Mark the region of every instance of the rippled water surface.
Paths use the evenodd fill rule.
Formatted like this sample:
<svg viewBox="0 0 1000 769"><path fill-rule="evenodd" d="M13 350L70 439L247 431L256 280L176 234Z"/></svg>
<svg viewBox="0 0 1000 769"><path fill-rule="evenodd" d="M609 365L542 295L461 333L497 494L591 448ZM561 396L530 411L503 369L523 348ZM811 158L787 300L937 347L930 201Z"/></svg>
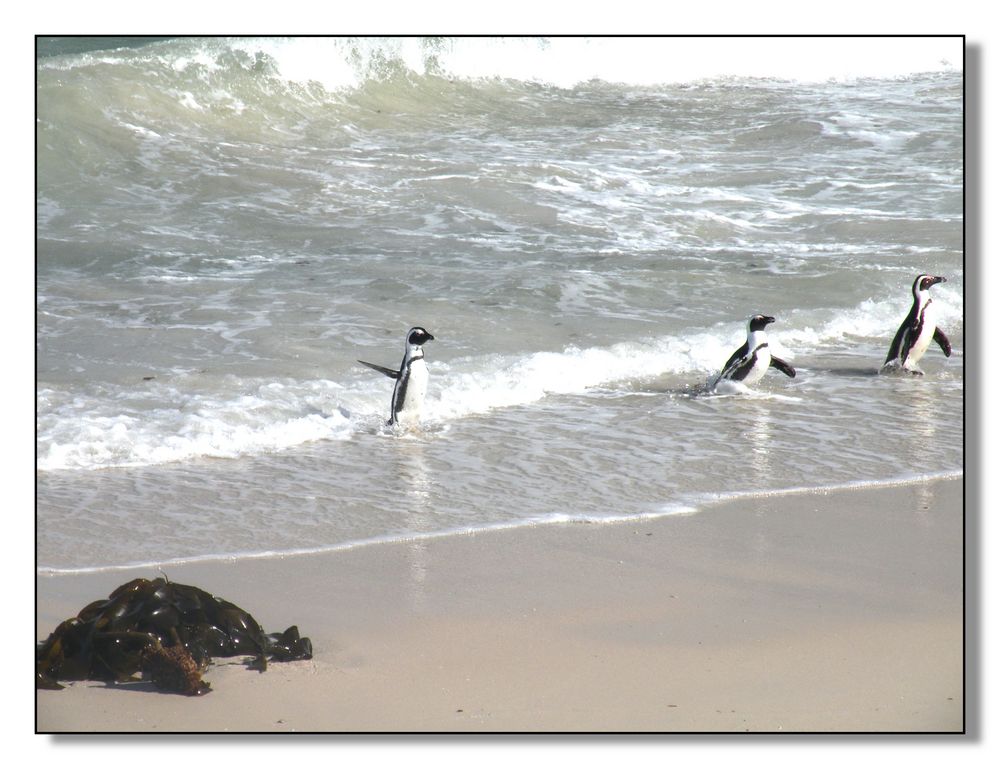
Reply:
<svg viewBox="0 0 1000 769"><path fill-rule="evenodd" d="M408 41L180 39L102 50L43 45L38 63L38 563L42 569L96 568L221 555L310 550L381 538L538 521L652 514L691 509L715 495L959 473L963 464L963 73L951 66L871 77L801 79L763 76L746 61L727 78L653 77L646 56L631 78L612 39L587 50L545 41L477 41ZM931 291L955 353L928 350L923 377L876 376L920 272L949 278ZM425 349L431 378L424 429L402 436L383 427L393 382L355 363L358 358L397 366L406 329L418 323L436 335ZM773 371L751 392L712 396L704 386L745 338L745 318L756 311L772 315L771 348L797 368L795 380ZM527 49L539 74L520 78L508 70Z"/></svg>

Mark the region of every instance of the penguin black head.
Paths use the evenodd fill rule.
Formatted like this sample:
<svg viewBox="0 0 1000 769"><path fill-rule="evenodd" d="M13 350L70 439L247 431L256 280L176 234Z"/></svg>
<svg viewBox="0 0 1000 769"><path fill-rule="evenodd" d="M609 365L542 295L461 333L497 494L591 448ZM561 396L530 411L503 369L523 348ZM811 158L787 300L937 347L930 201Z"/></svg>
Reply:
<svg viewBox="0 0 1000 769"><path fill-rule="evenodd" d="M421 327L413 327L408 331L407 338L407 345L419 346L422 345L428 341L434 340L434 336Z"/></svg>
<svg viewBox="0 0 1000 769"><path fill-rule="evenodd" d="M912 289L914 296L916 296L921 292L926 291L932 286L939 283L947 282L945 277L928 275L922 274L923 275L918 275L914 282Z"/></svg>
<svg viewBox="0 0 1000 769"><path fill-rule="evenodd" d="M757 314L750 317L748 321L748 328L750 332L759 331L763 330L767 325L774 322L775 317Z"/></svg>

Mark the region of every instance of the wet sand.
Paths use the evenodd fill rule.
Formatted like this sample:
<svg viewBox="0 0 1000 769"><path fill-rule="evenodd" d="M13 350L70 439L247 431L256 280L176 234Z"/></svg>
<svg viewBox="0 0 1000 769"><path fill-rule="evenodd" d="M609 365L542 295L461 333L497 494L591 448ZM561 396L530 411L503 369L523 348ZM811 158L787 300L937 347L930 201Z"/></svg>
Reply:
<svg viewBox="0 0 1000 769"><path fill-rule="evenodd" d="M109 686L95 682L73 682L63 691L39 691L35 727L42 732L210 731L403 732L511 731L516 732L955 732L963 730L963 479L948 479L891 486L722 501L697 514L611 524L561 524L367 546L322 555L171 566L169 579L201 587L246 609L271 633L294 623L314 642L312 661L272 664L263 675L246 669L238 660L220 660L205 673L214 691L198 699L157 692L144 683ZM37 638L43 640L61 620L130 579L156 572L125 572L37 578Z"/></svg>

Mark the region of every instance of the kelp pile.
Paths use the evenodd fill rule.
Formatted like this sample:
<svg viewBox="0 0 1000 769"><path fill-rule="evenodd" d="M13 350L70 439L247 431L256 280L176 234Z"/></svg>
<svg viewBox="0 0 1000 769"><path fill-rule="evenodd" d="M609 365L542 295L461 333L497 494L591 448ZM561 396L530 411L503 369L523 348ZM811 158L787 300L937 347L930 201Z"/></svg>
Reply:
<svg viewBox="0 0 1000 769"><path fill-rule="evenodd" d="M300 636L296 625L280 633L266 634L250 613L197 587L170 582L164 578L149 580L139 578L118 587L109 597L87 605L77 616L61 623L36 652L36 687L61 690L60 680L92 680L120 682L148 679L159 689L191 695L206 694L211 686L200 677L213 657L249 656L248 666L263 672L269 661L309 660L312 656L311 640Z"/></svg>

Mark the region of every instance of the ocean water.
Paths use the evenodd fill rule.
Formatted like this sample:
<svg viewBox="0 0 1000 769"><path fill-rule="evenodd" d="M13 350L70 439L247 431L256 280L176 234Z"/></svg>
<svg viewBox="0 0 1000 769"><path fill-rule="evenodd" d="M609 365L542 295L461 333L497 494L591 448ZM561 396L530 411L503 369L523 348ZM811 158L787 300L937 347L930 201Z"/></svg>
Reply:
<svg viewBox="0 0 1000 769"><path fill-rule="evenodd" d="M961 39L373 39L120 39L39 39L37 73L37 563L42 574L342 548L365 542L559 521L594 521L704 511L722 497L960 475L963 467L963 84ZM927 351L923 377L876 376L920 272L948 277L931 291L955 352ZM385 426L393 382L356 363L358 358L396 367L411 325L430 329L427 418L421 430L398 434ZM745 338L745 319L756 311L772 315L771 348L797 368L795 380L772 371L752 390L718 396L704 386Z"/></svg>

